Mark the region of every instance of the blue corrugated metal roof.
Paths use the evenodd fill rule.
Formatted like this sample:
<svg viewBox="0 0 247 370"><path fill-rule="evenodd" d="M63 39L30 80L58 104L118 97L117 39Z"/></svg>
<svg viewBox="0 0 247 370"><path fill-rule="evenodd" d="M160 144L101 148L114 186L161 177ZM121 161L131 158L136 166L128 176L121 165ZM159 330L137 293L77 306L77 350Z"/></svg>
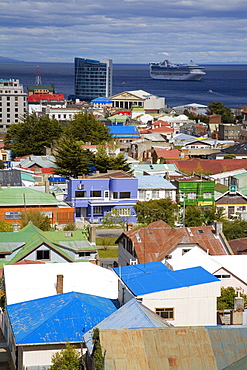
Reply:
<svg viewBox="0 0 247 370"><path fill-rule="evenodd" d="M169 270L161 261L132 265L116 268L114 270L121 278L125 284L136 296L162 291L197 285L219 281L220 280L208 272L201 267L197 267L174 271Z"/></svg>
<svg viewBox="0 0 247 370"><path fill-rule="evenodd" d="M133 298L119 309L112 314L101 322L95 326L100 329L117 329L121 328L132 329L136 329L148 327L165 327L172 326L163 319L134 298ZM87 347L91 354L93 348L93 344L92 339L94 328L91 328L83 337Z"/></svg>
<svg viewBox="0 0 247 370"><path fill-rule="evenodd" d="M37 344L41 343L74 342L82 341L82 335L100 322L116 310L119 306L118 301L87 294L72 292L57 295L6 306L17 344Z"/></svg>
<svg viewBox="0 0 247 370"><path fill-rule="evenodd" d="M119 125L115 125L113 126L109 126L110 133L113 135L131 135L135 137L139 137L140 136L138 131L136 127L134 126L127 126Z"/></svg>
<svg viewBox="0 0 247 370"><path fill-rule="evenodd" d="M138 188L153 188L158 189L156 188L163 189L176 189L176 187L169 181L163 178L163 176L158 176L160 175L154 176L150 176L145 175L141 176L138 176Z"/></svg>

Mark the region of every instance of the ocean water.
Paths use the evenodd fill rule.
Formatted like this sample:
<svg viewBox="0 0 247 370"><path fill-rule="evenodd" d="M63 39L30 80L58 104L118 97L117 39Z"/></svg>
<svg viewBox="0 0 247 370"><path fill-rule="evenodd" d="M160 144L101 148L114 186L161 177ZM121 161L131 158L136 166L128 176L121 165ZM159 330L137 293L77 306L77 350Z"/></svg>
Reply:
<svg viewBox="0 0 247 370"><path fill-rule="evenodd" d="M113 95L125 91L141 89L158 96L166 98L166 103L171 107L192 103L196 103L208 105L211 101L219 101L231 108L247 105L247 65L204 65L206 74L201 81L174 81L154 80L149 77L149 66L141 64L115 64L113 67ZM41 80L43 85L51 85L53 82L57 93L63 93L66 98L74 93L74 67L73 63L39 63L17 62L15 63L0 63L0 79L7 79L11 78L18 79L23 86L25 91L28 85L34 85L37 72L37 66L39 66Z"/></svg>

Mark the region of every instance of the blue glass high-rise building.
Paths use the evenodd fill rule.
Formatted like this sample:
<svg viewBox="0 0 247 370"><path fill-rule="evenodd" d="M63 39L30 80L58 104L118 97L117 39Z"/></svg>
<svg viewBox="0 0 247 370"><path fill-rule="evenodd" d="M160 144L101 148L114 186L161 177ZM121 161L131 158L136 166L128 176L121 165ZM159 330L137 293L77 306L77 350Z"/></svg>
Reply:
<svg viewBox="0 0 247 370"><path fill-rule="evenodd" d="M83 58L75 58L75 98L85 101L90 101L98 97L110 97L112 94L112 60L104 60L100 61L87 59Z"/></svg>

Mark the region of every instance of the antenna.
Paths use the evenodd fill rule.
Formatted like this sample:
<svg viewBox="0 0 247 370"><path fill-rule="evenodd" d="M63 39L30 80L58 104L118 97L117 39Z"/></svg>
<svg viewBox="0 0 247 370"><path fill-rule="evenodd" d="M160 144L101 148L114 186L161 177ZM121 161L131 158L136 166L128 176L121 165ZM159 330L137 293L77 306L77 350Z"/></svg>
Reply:
<svg viewBox="0 0 247 370"><path fill-rule="evenodd" d="M41 85L42 84L41 81L40 69L38 65L36 69L35 86L36 85Z"/></svg>

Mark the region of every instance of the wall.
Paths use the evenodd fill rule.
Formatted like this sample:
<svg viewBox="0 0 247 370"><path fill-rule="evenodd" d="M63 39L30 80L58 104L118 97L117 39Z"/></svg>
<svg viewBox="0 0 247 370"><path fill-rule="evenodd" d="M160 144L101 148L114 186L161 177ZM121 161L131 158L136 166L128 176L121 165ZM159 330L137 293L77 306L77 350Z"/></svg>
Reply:
<svg viewBox="0 0 247 370"><path fill-rule="evenodd" d="M217 301L216 297L220 295L220 282L213 282L215 283L210 283L176 289L153 293L137 297L142 299L142 303L155 312L155 308L160 308L164 307L169 308L175 307L175 319L170 321L174 326L192 326L217 325Z"/></svg>

